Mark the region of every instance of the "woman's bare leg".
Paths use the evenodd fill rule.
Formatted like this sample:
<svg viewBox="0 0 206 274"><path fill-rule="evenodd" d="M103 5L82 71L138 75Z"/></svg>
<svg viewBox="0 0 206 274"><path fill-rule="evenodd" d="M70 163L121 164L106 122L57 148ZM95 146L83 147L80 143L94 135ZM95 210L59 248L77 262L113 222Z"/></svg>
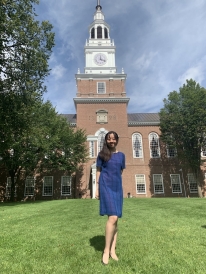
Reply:
<svg viewBox="0 0 206 274"><path fill-rule="evenodd" d="M110 254L112 258L113 259L117 261L118 261L118 258L116 254L116 249L115 251L116 247L117 235L117 225L116 228L114 235L113 240L111 245Z"/></svg>
<svg viewBox="0 0 206 274"><path fill-rule="evenodd" d="M108 216L108 219L106 224L105 233L105 246L103 255L102 260L102 261L104 264L108 264L110 251L112 244L113 240L114 242L114 237L117 225L118 217L116 216Z"/></svg>

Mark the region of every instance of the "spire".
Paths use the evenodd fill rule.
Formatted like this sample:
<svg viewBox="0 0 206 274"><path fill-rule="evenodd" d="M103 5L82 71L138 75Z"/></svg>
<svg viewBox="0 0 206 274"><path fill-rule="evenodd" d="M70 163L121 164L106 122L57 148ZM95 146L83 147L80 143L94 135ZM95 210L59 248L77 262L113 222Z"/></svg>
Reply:
<svg viewBox="0 0 206 274"><path fill-rule="evenodd" d="M102 8L100 4L100 0L97 0L97 3L96 10L102 10Z"/></svg>

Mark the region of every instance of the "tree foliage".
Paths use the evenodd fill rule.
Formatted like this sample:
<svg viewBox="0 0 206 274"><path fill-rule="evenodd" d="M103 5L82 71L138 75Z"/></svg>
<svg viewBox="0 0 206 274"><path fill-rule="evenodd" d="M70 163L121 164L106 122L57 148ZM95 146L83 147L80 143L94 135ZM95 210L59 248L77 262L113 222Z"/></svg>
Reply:
<svg viewBox="0 0 206 274"><path fill-rule="evenodd" d="M23 94L27 91L37 93L43 92L47 89L44 85L44 81L49 72L48 60L50 56L52 48L54 45L54 33L51 32L53 26L47 21L40 22L36 20L34 4L38 4L38 0L1 0L0 11L0 74L1 78L0 85L0 92L13 92L17 94Z"/></svg>
<svg viewBox="0 0 206 274"><path fill-rule="evenodd" d="M168 145L176 147L178 156L182 163L187 165L191 171L195 174L197 179L199 178L200 168L202 162L201 155L201 151L206 149L206 89L202 87L192 79L185 82L187 83L180 87L179 92L174 91L169 94L167 99L164 99L164 107L160 111L160 124L161 136L164 142ZM200 190L200 183L199 186L199 195L201 195Z"/></svg>
<svg viewBox="0 0 206 274"><path fill-rule="evenodd" d="M14 178L19 177L21 170L25 171L27 175L33 175L40 172L51 172L54 170L64 170L70 175L78 169L78 165L85 162L87 159L87 150L85 145L86 137L84 130L71 128L65 118L58 114L52 106L50 102L43 103L39 100L32 108L31 114L32 116L30 126L19 135L14 137L9 149L1 150L1 162L10 175L12 183L12 199L13 199L15 184Z"/></svg>

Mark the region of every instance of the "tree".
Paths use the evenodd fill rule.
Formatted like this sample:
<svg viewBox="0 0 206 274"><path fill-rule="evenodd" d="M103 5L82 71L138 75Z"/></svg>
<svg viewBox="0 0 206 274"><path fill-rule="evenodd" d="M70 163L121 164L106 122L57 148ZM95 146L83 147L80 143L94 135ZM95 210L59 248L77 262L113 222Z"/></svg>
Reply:
<svg viewBox="0 0 206 274"><path fill-rule="evenodd" d="M29 119L31 122L30 126L20 135L14 138L10 149L4 151L1 155L1 161L4 167L8 172L11 178L11 202L14 198L15 183L16 184L15 178L18 179L22 170L28 175L34 175L40 172L50 172L54 170L64 170L70 175L77 171L79 164L84 163L87 159L86 136L84 130L71 128L64 117L59 115L52 106L50 102L42 103L42 101L38 101L32 108L31 114L33 118Z"/></svg>
<svg viewBox="0 0 206 274"><path fill-rule="evenodd" d="M20 94L25 95L26 91L41 94L46 90L44 83L45 78L49 73L49 69L48 62L54 42L54 33L51 32L52 26L48 21L44 21L40 24L35 18L36 17L34 5L40 2L37 0L1 0L0 11L0 71L0 91L4 93L13 92L16 94Z"/></svg>
<svg viewBox="0 0 206 274"><path fill-rule="evenodd" d="M36 19L34 4L38 4L38 0L0 0L1 3L0 8L0 140L1 144L0 153L11 146L13 141L14 136L21 135L24 130L30 125L29 112L36 100L40 99L42 95L46 90L44 82L49 73L48 61L54 44L54 33L51 32L52 26L48 21L44 21L40 24Z"/></svg>
<svg viewBox="0 0 206 274"><path fill-rule="evenodd" d="M42 95L47 90L43 83L49 72L48 62L54 43L54 33L51 32L53 26L47 21L39 22L34 18L36 17L34 5L40 2L37 0L0 0L0 145L0 156L5 160L7 157L7 164L9 161L11 167L15 161L15 154L8 152L13 152L21 137L25 135L31 123L31 108L35 105L36 100L40 100ZM13 174L13 168L9 170L9 174Z"/></svg>
<svg viewBox="0 0 206 274"><path fill-rule="evenodd" d="M184 164L195 174L198 186L198 192L200 197L202 197L202 192L201 188L200 175L202 161L201 154L202 150L205 150L206 146L206 89L202 87L192 79L185 82L187 83L180 87L179 92L175 91L169 93L168 98L164 100L164 107L160 111L160 123L161 137L166 144L176 148L179 159Z"/></svg>

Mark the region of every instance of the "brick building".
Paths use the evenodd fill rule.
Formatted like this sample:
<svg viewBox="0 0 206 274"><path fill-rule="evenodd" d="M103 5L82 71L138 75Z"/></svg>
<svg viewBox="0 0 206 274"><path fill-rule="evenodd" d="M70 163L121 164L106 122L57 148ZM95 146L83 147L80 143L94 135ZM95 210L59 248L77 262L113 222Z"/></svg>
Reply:
<svg viewBox="0 0 206 274"><path fill-rule="evenodd" d="M66 174L59 172L52 174L40 174L34 178L30 177L17 186L21 197L34 197L37 199L48 199L77 198L81 197L88 198L94 198L96 187L96 158L104 140L104 136L108 131L113 130L117 132L120 138L118 146L118 150L126 154L126 169L123 173L123 181L124 197L190 197L198 195L197 184L193 175L179 165L174 149L168 149L159 139L159 117L157 113L127 113L127 108L129 101L125 88L126 76L125 72L117 73L115 62L115 46L114 42L110 37L110 26L105 22L100 1L98 0L93 22L89 27L89 39L87 40L84 48L85 52L85 66L84 73L80 73L80 69L75 76L77 88L77 92L74 101L76 108L76 114L64 114L71 126L85 129L87 136L87 143L90 156L90 160L82 166L82 171L71 178ZM5 179L7 183L5 187L8 193L9 185L9 178ZM204 185L204 177L202 181Z"/></svg>
<svg viewBox="0 0 206 274"><path fill-rule="evenodd" d="M110 37L110 26L105 22L100 1L98 1L93 23L89 27L89 39L87 40L84 48L85 52L85 68L83 73L78 72L75 76L76 77L77 93L74 101L76 108L76 115L65 115L71 124L76 127L86 129L88 148L90 155L90 161L84 165L84 170L80 177L77 178L81 186L78 190L74 189L76 198L81 195L94 198L96 186L96 166L95 161L102 144L105 135L108 131L113 130L117 132L120 138L118 146L118 150L124 152L126 156L126 169L123 173L124 197L132 196L135 197L174 197L197 196L197 185L194 176L181 168L177 158L173 149L168 149L159 141L159 117L157 113L127 113L127 108L129 101L125 87L126 75L122 69L122 73L117 73L115 62L115 46L114 42Z"/></svg>

